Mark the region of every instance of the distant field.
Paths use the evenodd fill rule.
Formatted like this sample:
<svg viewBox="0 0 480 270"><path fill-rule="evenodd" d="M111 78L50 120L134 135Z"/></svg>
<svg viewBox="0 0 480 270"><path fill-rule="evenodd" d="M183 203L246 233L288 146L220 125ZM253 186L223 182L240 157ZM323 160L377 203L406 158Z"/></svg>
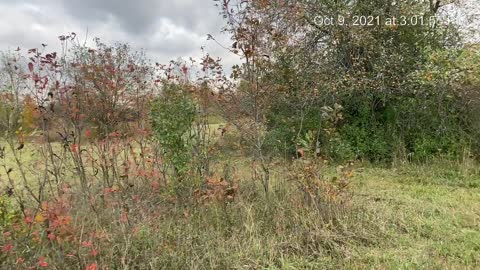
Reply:
<svg viewBox="0 0 480 270"><path fill-rule="evenodd" d="M1 160L0 158L0 187L3 191L7 184L6 175L5 177L6 172L5 169L13 168L13 170L10 175L15 180L19 180L20 175L14 157L11 153L11 151L4 140L0 139L0 146L5 146L6 150L5 159ZM18 151L18 155L20 160L25 168L25 171L28 178L33 178L36 173L30 168L38 159L38 154L34 145L30 143L26 143L24 149Z"/></svg>

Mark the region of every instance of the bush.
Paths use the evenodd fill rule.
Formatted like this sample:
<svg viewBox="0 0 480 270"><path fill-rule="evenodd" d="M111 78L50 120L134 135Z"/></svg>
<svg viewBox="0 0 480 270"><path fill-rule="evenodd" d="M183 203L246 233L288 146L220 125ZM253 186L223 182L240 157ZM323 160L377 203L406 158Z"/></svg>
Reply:
<svg viewBox="0 0 480 270"><path fill-rule="evenodd" d="M160 145L165 153L167 160L177 173L182 174L186 172L188 163L192 160L192 144L191 129L196 116L196 107L193 101L188 95L185 88L180 85L168 83L163 87L161 95L154 100L152 104L150 117L153 130Z"/></svg>

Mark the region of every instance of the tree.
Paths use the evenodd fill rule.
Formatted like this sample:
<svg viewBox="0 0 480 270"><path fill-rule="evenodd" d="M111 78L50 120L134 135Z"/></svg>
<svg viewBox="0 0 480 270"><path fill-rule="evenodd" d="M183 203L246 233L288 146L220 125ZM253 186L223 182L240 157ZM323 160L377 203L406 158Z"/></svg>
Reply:
<svg viewBox="0 0 480 270"><path fill-rule="evenodd" d="M423 151L427 155L447 151L456 144L452 137L445 137L458 131L458 110L451 113L445 91L433 91L416 78L418 71L426 68L432 51L453 50L458 46L458 37L455 27L439 25L435 17L441 2L393 1L388 0L368 1L266 1L238 1L238 9L232 8L232 1L223 1L221 6L228 23L227 30L232 34L234 41L231 51L243 55L246 64L234 72L249 85L251 100L259 101L261 96L265 102L248 102L249 98L241 98L247 104L254 104L258 110L252 109L258 117L252 117L268 129L256 134L271 134L271 141L281 141L288 146L288 152L293 153L309 133L313 132L315 140L310 143L309 150L331 157L341 152L340 158L365 158L379 160L391 160L398 149L403 147L406 154ZM342 117L332 126L324 115L328 112L338 113L335 107L342 108ZM440 116L433 121L428 116L433 110ZM393 19L405 22L395 24L387 23ZM444 81L435 81L438 90ZM442 102L447 106L436 106L436 102ZM451 87L445 85L444 90L451 91ZM449 125L441 119L448 119ZM328 19L333 23L324 23Z"/></svg>

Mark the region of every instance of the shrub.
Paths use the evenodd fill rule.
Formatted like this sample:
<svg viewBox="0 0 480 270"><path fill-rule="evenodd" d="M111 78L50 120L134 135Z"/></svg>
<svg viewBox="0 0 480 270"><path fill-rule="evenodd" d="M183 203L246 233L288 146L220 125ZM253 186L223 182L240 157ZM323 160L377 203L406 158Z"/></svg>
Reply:
<svg viewBox="0 0 480 270"><path fill-rule="evenodd" d="M188 95L186 87L176 84L169 83L162 87L162 94L154 100L152 104L150 118L152 127L158 141L164 152L165 156L170 164L179 175L184 174L188 168L187 167L192 157L192 143L191 130L196 114L196 107L193 101Z"/></svg>

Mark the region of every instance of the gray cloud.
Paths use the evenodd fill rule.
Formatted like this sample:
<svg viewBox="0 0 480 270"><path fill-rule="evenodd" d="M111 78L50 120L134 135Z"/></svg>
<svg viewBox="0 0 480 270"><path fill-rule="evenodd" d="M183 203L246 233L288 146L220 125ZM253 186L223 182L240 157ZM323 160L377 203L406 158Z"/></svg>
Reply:
<svg viewBox="0 0 480 270"><path fill-rule="evenodd" d="M179 26L197 31L208 32L206 31L216 30L217 26L223 23L212 0L177 0L173 1L163 0L145 0L129 1L107 0L100 1L96 0L86 0L82 1L64 1L65 10L74 17L81 21L86 22L94 21L99 22L106 21L111 16L117 18L123 29L133 34L141 34L147 32L152 31L157 21L161 18L167 18L175 22Z"/></svg>
<svg viewBox="0 0 480 270"><path fill-rule="evenodd" d="M141 0L133 1L128 1L106 0L101 1L91 0L85 0L83 1L63 1L65 11L77 20L83 23L93 24L106 23L113 18L118 21L122 29L134 35L138 35L147 32L152 28L159 17L157 17L157 11L161 6L158 1Z"/></svg>
<svg viewBox="0 0 480 270"><path fill-rule="evenodd" d="M11 50L19 46L23 48L39 47L41 43L49 43L49 49L53 50L58 49L59 44L57 36L70 32L76 32L79 36L84 37L88 31L87 40L92 41L94 37L98 37L105 42L123 42L131 44L134 49L145 49L149 57L154 61L163 62L180 57L201 57L201 47L214 56L223 58L226 66L239 62L237 58L231 55L212 41L207 41L207 34L212 34L222 42L226 44L230 43L228 35L220 33L224 23L213 0L138 0L134 1L124 0L84 0L80 1L62 0L19 0L15 1L7 0L0 0L0 51Z"/></svg>

